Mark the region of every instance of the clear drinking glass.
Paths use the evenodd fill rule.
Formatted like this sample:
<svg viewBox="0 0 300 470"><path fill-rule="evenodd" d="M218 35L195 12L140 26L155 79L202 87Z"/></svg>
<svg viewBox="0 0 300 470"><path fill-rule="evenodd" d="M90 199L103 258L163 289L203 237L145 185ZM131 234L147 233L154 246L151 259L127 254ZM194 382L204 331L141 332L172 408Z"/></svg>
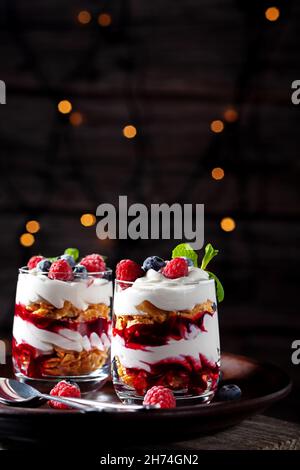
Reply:
<svg viewBox="0 0 300 470"><path fill-rule="evenodd" d="M124 401L138 402L143 399L145 392L154 385L162 385L172 389L177 399L198 399L203 402L208 402L213 398L218 383L220 367L220 345L215 284L214 280L203 280L165 289L158 284L147 286L117 280L115 284L113 321L112 328L112 374L114 387L120 399ZM160 308L162 304L168 304L168 310Z"/></svg>
<svg viewBox="0 0 300 470"><path fill-rule="evenodd" d="M76 277L71 281L63 281L55 279L49 279L46 273L29 272L27 268L20 268L17 287L13 332L12 352L15 375L21 379L44 381L58 381L65 378L77 380L75 382L105 381L110 371L110 344L111 322L112 274L111 270L95 273L88 273L87 278Z"/></svg>

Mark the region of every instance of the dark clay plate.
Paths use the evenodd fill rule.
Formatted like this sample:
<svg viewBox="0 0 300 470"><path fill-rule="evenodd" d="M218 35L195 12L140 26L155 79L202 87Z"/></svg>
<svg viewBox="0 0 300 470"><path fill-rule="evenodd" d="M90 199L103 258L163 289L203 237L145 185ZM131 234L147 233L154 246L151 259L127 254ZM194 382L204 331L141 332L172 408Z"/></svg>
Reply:
<svg viewBox="0 0 300 470"><path fill-rule="evenodd" d="M54 410L45 405L40 408L29 409L6 407L0 404L0 439L17 441L46 443L50 441L64 442L68 440L77 442L85 440L91 446L93 442L111 445L115 443L130 444L141 444L183 440L216 431L234 425L253 414L261 412L274 403L283 398L290 392L291 384L289 377L278 367L268 364L264 364L248 358L224 353L222 357L222 365L223 383L234 383L239 385L243 394L241 399L237 401L225 402L214 401L210 404L181 404L176 409L166 410L146 410L135 412L122 411L96 412L81 413L74 410L68 411ZM102 401L118 402L111 384L107 383L103 388L89 396ZM2 377L4 367L0 367ZM7 368L6 375L11 375Z"/></svg>

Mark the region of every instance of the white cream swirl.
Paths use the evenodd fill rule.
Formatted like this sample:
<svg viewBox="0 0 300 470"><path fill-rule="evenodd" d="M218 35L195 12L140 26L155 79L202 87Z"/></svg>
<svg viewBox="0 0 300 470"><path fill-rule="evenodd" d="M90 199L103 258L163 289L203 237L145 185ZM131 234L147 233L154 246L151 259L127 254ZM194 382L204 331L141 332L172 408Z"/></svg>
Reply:
<svg viewBox="0 0 300 470"><path fill-rule="evenodd" d="M200 268L191 267L187 276L182 277L175 279L168 279L162 274L151 269L147 271L145 276L137 279L132 285L126 289L117 289L114 296L114 311L116 315L125 315L144 314L138 310L137 306L144 301L149 301L158 308L169 311L176 310L190 310L197 304L206 302L208 299L216 303L216 297L214 280L209 279L208 273Z"/></svg>
<svg viewBox="0 0 300 470"><path fill-rule="evenodd" d="M63 281L50 279L45 275L34 273L19 273L16 296L16 303L27 305L32 303L44 301L53 305L57 308L62 308L65 301L69 301L77 308L83 310L87 309L89 304L102 303L109 306L112 295L112 282L102 278L95 278L81 279L67 282Z"/></svg>
<svg viewBox="0 0 300 470"><path fill-rule="evenodd" d="M51 354L56 346L65 350L80 352L84 350L89 351L94 348L103 351L110 347L110 340L104 331L100 336L95 332L91 332L90 336L85 335L83 336L77 331L65 328L61 328L58 332L54 332L39 328L18 316L14 317L13 336L17 344L25 343L37 349L40 354Z"/></svg>

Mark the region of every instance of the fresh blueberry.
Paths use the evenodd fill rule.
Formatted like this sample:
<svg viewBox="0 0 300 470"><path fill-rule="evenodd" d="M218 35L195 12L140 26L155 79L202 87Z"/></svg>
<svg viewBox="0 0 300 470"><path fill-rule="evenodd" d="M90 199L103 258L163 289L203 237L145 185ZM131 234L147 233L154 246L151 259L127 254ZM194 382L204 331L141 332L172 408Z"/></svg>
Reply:
<svg viewBox="0 0 300 470"><path fill-rule="evenodd" d="M218 391L218 398L223 401L235 400L240 398L242 393L240 388L237 385L233 384L229 384L227 385L223 385Z"/></svg>
<svg viewBox="0 0 300 470"><path fill-rule="evenodd" d="M166 265L166 262L161 258L157 256L153 256L146 258L143 263L142 268L144 271L148 271L150 269L154 269L152 270L158 271Z"/></svg>
<svg viewBox="0 0 300 470"><path fill-rule="evenodd" d="M181 258L185 259L189 267L193 267L194 265L194 264L193 260L187 257L182 256Z"/></svg>
<svg viewBox="0 0 300 470"><path fill-rule="evenodd" d="M43 259L37 264L36 268L38 272L44 272L44 273L48 272L50 268L52 263L47 259Z"/></svg>
<svg viewBox="0 0 300 470"><path fill-rule="evenodd" d="M74 268L76 264L75 260L74 260L73 256L66 254L64 254L60 256L59 259L62 259L66 261L71 267L72 268Z"/></svg>
<svg viewBox="0 0 300 470"><path fill-rule="evenodd" d="M84 278L84 279L88 277L88 273L86 268L85 267L85 266L79 264L74 267L73 272L75 277L79 277Z"/></svg>

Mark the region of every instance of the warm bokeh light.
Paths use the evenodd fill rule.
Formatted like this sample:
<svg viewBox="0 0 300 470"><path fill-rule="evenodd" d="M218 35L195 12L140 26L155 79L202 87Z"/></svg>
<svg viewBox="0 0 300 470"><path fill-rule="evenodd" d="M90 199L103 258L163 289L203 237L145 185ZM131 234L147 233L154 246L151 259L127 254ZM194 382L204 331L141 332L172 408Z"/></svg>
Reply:
<svg viewBox="0 0 300 470"><path fill-rule="evenodd" d="M103 27L106 27L111 25L112 19L110 14L106 13L101 13L98 17L98 24Z"/></svg>
<svg viewBox="0 0 300 470"><path fill-rule="evenodd" d="M265 12L265 16L267 20L271 21L275 21L279 18L280 14L280 10L276 7L269 7Z"/></svg>
<svg viewBox="0 0 300 470"><path fill-rule="evenodd" d="M67 114L71 112L72 110L72 105L70 101L66 100L61 100L58 104L58 110L63 114Z"/></svg>
<svg viewBox="0 0 300 470"><path fill-rule="evenodd" d="M30 233L23 233L20 237L20 244L25 247L29 247L33 245L35 241L35 236Z"/></svg>
<svg viewBox="0 0 300 470"><path fill-rule="evenodd" d="M26 228L27 232L33 233L37 233L40 229L40 223L38 221L34 220L31 220L26 223Z"/></svg>
<svg viewBox="0 0 300 470"><path fill-rule="evenodd" d="M131 125L126 125L123 129L123 134L126 138L130 139L135 137L137 133L135 126Z"/></svg>
<svg viewBox="0 0 300 470"><path fill-rule="evenodd" d="M83 122L83 117L81 113L77 111L71 113L69 119L71 124L76 127L81 125Z"/></svg>
<svg viewBox="0 0 300 470"><path fill-rule="evenodd" d="M230 217L226 217L222 219L220 223L222 230L226 231L224 232L229 232L233 231L236 227L236 224L234 220Z"/></svg>
<svg viewBox="0 0 300 470"><path fill-rule="evenodd" d="M211 131L216 132L214 133L219 133L223 131L224 129L224 125L223 121L219 120L215 120L211 122L210 127Z"/></svg>
<svg viewBox="0 0 300 470"><path fill-rule="evenodd" d="M212 178L216 180L222 180L224 177L224 171L221 167L217 167L213 169L211 173L212 174Z"/></svg>
<svg viewBox="0 0 300 470"><path fill-rule="evenodd" d="M83 214L80 219L82 225L86 227L88 227L92 226L96 223L96 219L95 215L88 213L84 214Z"/></svg>
<svg viewBox="0 0 300 470"><path fill-rule="evenodd" d="M230 122L228 123L232 123L236 121L237 121L238 117L238 112L233 108L227 108L224 113L224 117L225 121Z"/></svg>
<svg viewBox="0 0 300 470"><path fill-rule="evenodd" d="M86 10L84 10L79 12L77 18L79 23L84 24L88 24L91 20L92 17L91 16L90 12Z"/></svg>

